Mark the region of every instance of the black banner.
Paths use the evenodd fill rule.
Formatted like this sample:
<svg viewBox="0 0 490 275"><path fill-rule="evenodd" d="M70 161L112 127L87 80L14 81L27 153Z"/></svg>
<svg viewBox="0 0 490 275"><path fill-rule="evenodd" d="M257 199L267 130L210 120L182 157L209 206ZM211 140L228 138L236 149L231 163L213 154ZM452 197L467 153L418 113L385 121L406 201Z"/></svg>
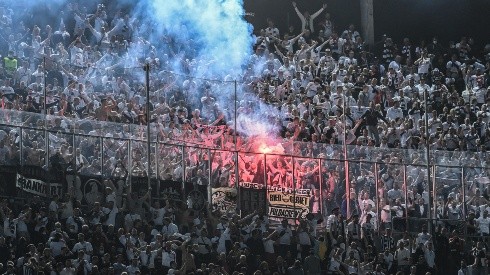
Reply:
<svg viewBox="0 0 490 275"><path fill-rule="evenodd" d="M186 182L185 185L185 197L187 201L188 206L193 209L197 211L199 211L205 208L208 203L208 187L207 185L203 185L195 184L192 182Z"/></svg>
<svg viewBox="0 0 490 275"><path fill-rule="evenodd" d="M131 189L133 193L136 193L142 196L147 193L148 189L148 178L146 177L137 177L133 176L132 178L131 176ZM151 179L151 180L150 184L152 189L151 193L152 197L158 197L157 190L158 180L156 179Z"/></svg>
<svg viewBox="0 0 490 275"><path fill-rule="evenodd" d="M6 196L11 197L17 196L17 192L15 183L17 176L17 166L0 166L0 193L2 196Z"/></svg>
<svg viewBox="0 0 490 275"><path fill-rule="evenodd" d="M1 174L2 180L6 180L6 184L3 186L5 193L16 193L21 196L25 197L36 196L50 198L55 195L61 195L63 191L62 180L52 177L51 174L40 167L36 166L16 166L10 167L10 171L6 171L6 168L1 169ZM18 190L16 192L12 190Z"/></svg>
<svg viewBox="0 0 490 275"><path fill-rule="evenodd" d="M241 182L239 190L240 192L240 209L242 215L247 215L257 210L262 210L265 212L267 205L267 189L262 185L250 183L245 183Z"/></svg>
<svg viewBox="0 0 490 275"><path fill-rule="evenodd" d="M182 201L183 199L182 187L182 183L177 181L167 180L164 180L160 181L160 198L163 199L168 199L178 201Z"/></svg>
<svg viewBox="0 0 490 275"><path fill-rule="evenodd" d="M92 205L96 202L102 202L104 198L104 191L105 187L104 185L103 178L99 176L91 177L93 176L80 176L81 183L79 187L80 187L80 193L82 197L81 201L83 205ZM81 196L78 193L77 196ZM77 192L78 190L74 191ZM116 192L117 194L117 189Z"/></svg>

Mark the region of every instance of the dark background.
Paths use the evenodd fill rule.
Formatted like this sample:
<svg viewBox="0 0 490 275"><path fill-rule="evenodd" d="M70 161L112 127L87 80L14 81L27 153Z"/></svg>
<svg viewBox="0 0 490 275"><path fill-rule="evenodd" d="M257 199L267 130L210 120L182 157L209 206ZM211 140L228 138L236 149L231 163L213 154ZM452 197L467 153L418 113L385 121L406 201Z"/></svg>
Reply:
<svg viewBox="0 0 490 275"><path fill-rule="evenodd" d="M375 42L384 34L391 36L397 44L405 37L409 37L414 45L423 39L428 40L436 35L443 44L449 41L459 41L462 36L474 37L476 44L483 45L488 43L490 39L490 1L486 0L374 0L374 16ZM256 13L254 17L246 16L247 20L255 27L254 32L266 27L266 18L271 18L282 33L287 29L288 24L294 26L297 33L301 27L301 23L292 6L292 1L284 0L244 0L246 12ZM311 13L316 12L326 1L328 5L327 10L336 29L339 34L351 23L355 24L357 29L361 34L360 7L359 0L296 0L297 6L301 12L307 10ZM315 20L316 24L324 17L323 13Z"/></svg>

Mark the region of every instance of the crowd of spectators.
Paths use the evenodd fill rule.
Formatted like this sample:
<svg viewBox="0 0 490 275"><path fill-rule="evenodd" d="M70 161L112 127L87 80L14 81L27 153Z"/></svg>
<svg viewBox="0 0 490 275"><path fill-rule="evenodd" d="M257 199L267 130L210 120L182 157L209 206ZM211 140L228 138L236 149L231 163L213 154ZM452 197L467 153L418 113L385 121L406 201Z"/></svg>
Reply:
<svg viewBox="0 0 490 275"><path fill-rule="evenodd" d="M305 142L305 147L283 146L302 156L333 158L342 153L335 145L349 145L349 153L358 160L380 161L378 181L373 162L350 166L351 191L342 188L345 177L340 166L321 167L324 189L331 191L323 199L328 207L295 221L284 220L276 226L262 210L240 218L236 212L194 211L181 202L156 199L127 188L120 189L107 179L103 196L89 205L81 205L79 195L70 186L67 195L45 202L37 198L22 207L8 200L2 201L0 210L3 226L0 232L0 270L6 274L442 274L488 274L489 197L487 151L490 147L490 77L490 53L479 49L469 36L442 46L436 38L416 44L407 37L399 44L386 35L375 45L367 46L353 24L342 30L331 21L326 5L311 15L293 3L302 27L280 31L270 19L266 27L257 31L252 55L238 84L244 94L237 103L239 118L257 111L258 101L277 109L263 116L281 133L282 143ZM152 173L163 179L204 178L210 169L220 175L207 183L216 186L233 186L234 159L227 149L241 148L251 150L246 136L235 136L233 107L222 105L220 97L230 92L230 83L206 81L171 72L177 62L181 71L191 73L201 62L194 60L176 60L172 37L165 37L160 42L169 44L167 51L159 52L140 29L139 21L122 11L109 11L101 4L92 10L71 2L56 20L45 26L27 25L22 10L0 7L0 52L2 59L0 94L2 112L13 110L24 111L20 118L3 117L2 121L21 119L22 125L31 129L23 132L22 143L15 127L2 126L0 133L0 164L24 164L45 167L47 161L72 165L81 174L111 176L146 176L148 162L145 142L134 142L130 152L126 139L142 139L146 133L135 125L147 125L146 96L143 65L151 64L150 121L159 141L226 149L209 156L200 148L186 152L183 166L180 148L163 146L157 150L163 157L159 168L151 167ZM403 179L401 156L389 153L389 149L423 150L427 143L432 150L444 151L436 161L447 164L471 163L474 167L463 172L453 167L438 167L434 174L439 196L432 205L429 175L422 165L422 155L412 155ZM413 221L408 218L427 218L435 212L438 222ZM85 135L73 140L66 134L76 128ZM461 237L461 219L466 232L476 238L466 240ZM34 129L45 127L53 132L46 137ZM106 137L102 144L93 143L97 135ZM210 168L201 164L210 158L214 161ZM36 114L44 112L52 116L47 120ZM466 181L466 189L456 183L462 178ZM117 131L105 131L109 124ZM392 231L408 232L395 236ZM345 192L351 192L348 202Z"/></svg>

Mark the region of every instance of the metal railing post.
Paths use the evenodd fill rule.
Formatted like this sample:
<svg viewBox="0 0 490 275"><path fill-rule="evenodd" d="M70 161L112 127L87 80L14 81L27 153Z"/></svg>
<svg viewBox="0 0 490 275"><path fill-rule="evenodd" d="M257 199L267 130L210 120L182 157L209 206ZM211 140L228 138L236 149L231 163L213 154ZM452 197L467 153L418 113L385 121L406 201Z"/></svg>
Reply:
<svg viewBox="0 0 490 275"><path fill-rule="evenodd" d="M105 154L104 145L105 145L104 141L105 137L101 137L100 143L101 141L101 145L100 148L101 146L100 152L101 156L100 160L101 164L100 172L101 170L101 176L105 177L104 176L104 152Z"/></svg>
<svg viewBox="0 0 490 275"><path fill-rule="evenodd" d="M378 167L378 163L374 163L374 167L375 185L375 189L376 189L375 193L376 205L375 203L376 213L376 220L377 218L376 222L378 226L378 235L379 233L380 226L381 224L380 215L380 211L379 200L380 202L379 193L379 182ZM350 192L350 190L345 191L348 192ZM350 201L347 202L350 203Z"/></svg>

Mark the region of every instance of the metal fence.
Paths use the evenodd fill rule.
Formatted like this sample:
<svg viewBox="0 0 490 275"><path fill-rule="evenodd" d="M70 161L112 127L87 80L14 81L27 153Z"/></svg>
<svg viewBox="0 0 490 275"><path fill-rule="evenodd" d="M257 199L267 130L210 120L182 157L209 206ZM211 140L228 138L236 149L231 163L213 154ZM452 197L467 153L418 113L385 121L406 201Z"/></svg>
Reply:
<svg viewBox="0 0 490 275"><path fill-rule="evenodd" d="M293 222L308 213L326 216L333 207L340 206L342 214L349 216L356 211L360 214L366 208L376 214L376 228L382 229L389 225L396 231L418 232L423 223L414 222L415 218L433 220L428 224L435 227L441 223L467 232L466 223L470 210L480 216L487 204L483 198L488 192L488 155L484 153L435 151L431 152L428 166L424 150L383 149L366 146L347 146L347 162L344 158L344 146L295 142L282 142L283 153L265 153L242 144L238 151L228 142L235 137L222 134L214 143L206 143L205 137L195 140L176 140L160 134L157 125L151 125L150 147L147 146L146 126L73 119L65 117L47 116L10 110L0 110L0 147L2 151L0 165L35 165L49 171L56 169L60 155L64 164L71 163L79 175L111 176L128 169L129 182L135 177L146 177L148 173L151 179L180 181L185 195L198 185L207 187L207 201L218 209L222 203L222 210L236 208L244 214L263 208L271 217L288 218ZM155 186L154 199L159 199L165 186L160 183ZM218 193L228 194L231 189L236 196L224 198ZM347 207L346 193L350 195L352 207ZM346 190L345 180L350 180L350 190ZM464 221L462 229L457 227Z"/></svg>

